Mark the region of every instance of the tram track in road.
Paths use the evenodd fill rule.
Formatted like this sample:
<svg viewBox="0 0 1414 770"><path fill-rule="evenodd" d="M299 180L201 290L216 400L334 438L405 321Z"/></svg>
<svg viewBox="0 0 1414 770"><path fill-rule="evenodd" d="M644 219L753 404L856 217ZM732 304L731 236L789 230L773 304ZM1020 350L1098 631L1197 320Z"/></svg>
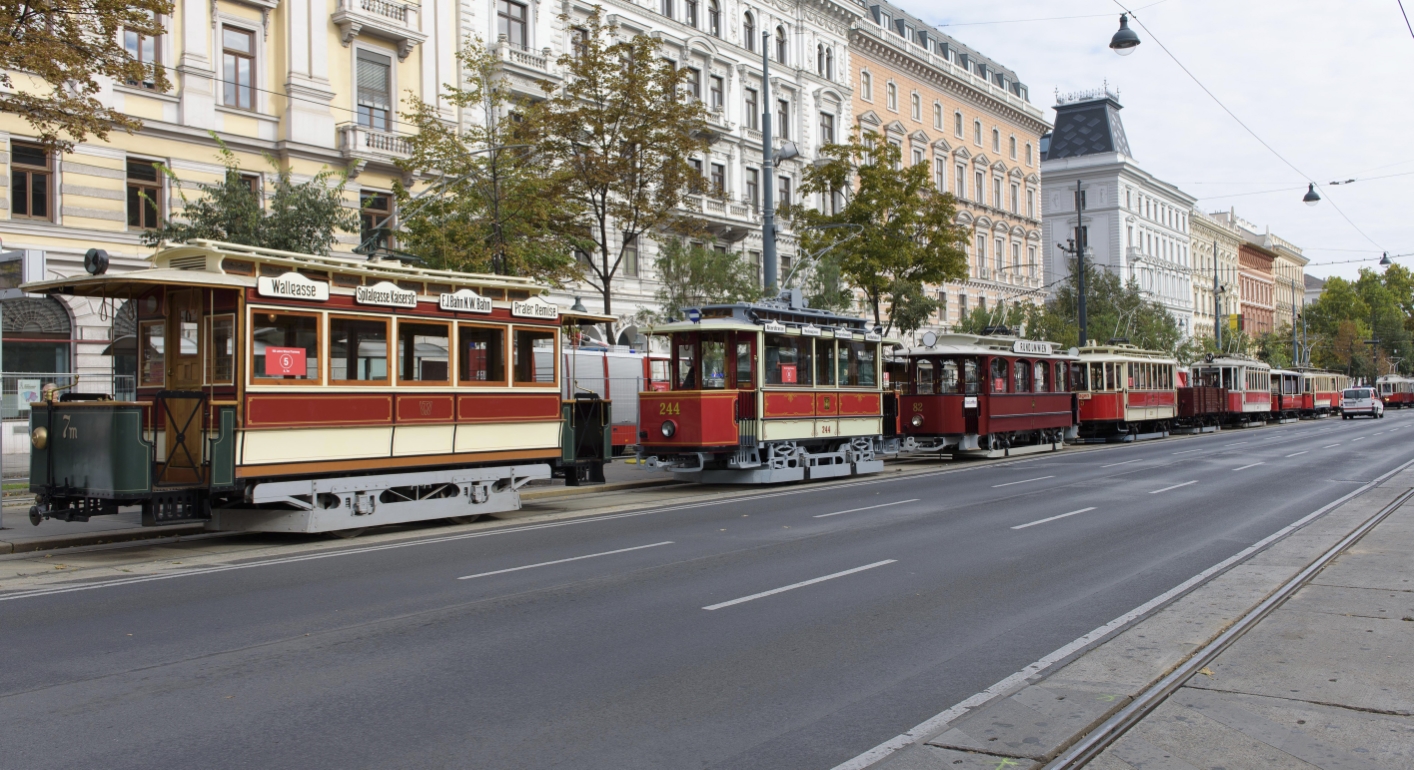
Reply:
<svg viewBox="0 0 1414 770"><path fill-rule="evenodd" d="M196 576L0 603L0 632L15 649L43 651L30 665L0 672L0 704L17 717L0 724L0 738L15 750L44 746L50 767L141 757L146 763L265 764L660 767L706 764L734 768L831 767L975 692L1350 491L1305 471L1318 461L1331 477L1356 476L1411 452L1390 435L1372 436L1357 454L1312 455L1266 465L1153 497L1141 493L1242 462L1168 453L1181 441L1099 447L873 480L723 496L578 519L486 529L481 537L424 537L422 547L395 547ZM72 703L87 702L85 718L110 727L102 736L73 732ZM1300 425L1273 427L1291 441L1319 443ZM759 598L710 612L701 608L760 594ZM152 741L156 724L179 741ZM317 747L302 739L314 729L324 738ZM239 736L259 733L266 738L254 747ZM220 723L201 719L215 703ZM1202 435L1200 449L1222 446Z"/></svg>

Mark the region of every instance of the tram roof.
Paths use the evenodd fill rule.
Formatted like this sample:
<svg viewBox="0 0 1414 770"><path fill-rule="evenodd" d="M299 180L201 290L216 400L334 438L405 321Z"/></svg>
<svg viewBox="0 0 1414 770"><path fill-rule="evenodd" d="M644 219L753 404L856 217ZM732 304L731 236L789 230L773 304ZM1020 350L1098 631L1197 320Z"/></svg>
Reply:
<svg viewBox="0 0 1414 770"><path fill-rule="evenodd" d="M1262 369L1272 369L1270 365L1260 360L1246 356L1231 355L1215 356L1211 361L1204 359L1194 362L1193 367L1247 366Z"/></svg>
<svg viewBox="0 0 1414 770"><path fill-rule="evenodd" d="M996 355L1000 353L1023 356L1030 358L1041 357L1056 359L1078 360L1078 356L1072 355L1055 343L1027 340L1012 336L949 333L937 335L935 345L908 347L896 352L897 356L974 355ZM1045 346L1047 352L1040 352L1040 346Z"/></svg>
<svg viewBox="0 0 1414 770"><path fill-rule="evenodd" d="M729 330L756 330L774 325L784 332L808 334L812 329L842 337L845 331L854 337L896 346L902 344L900 340L884 337L879 329L871 330L866 319L838 314L830 311L807 307L799 289L782 291L779 299L752 303L745 302L707 305L692 309L701 314L698 322L685 320L653 325L648 332L657 334L708 329Z"/></svg>
<svg viewBox="0 0 1414 770"><path fill-rule="evenodd" d="M1080 357L1088 361L1118 361L1141 360L1163 363L1171 363L1177 365L1177 359L1164 352L1144 349L1128 344L1114 344L1110 345L1090 345L1079 349Z"/></svg>
<svg viewBox="0 0 1414 770"><path fill-rule="evenodd" d="M155 285L172 285L243 289L257 286L259 276L276 276L293 272L308 278L329 282L330 290L352 291L355 285L384 281L421 284L419 295L435 294L433 288L446 288L449 293L461 289L525 292L526 298L542 294L549 288L531 279L416 267L389 260L369 260L338 256L311 255L201 239L157 251L147 258L151 267L115 274L86 275L29 283L21 288L34 293L60 292L82 296L130 298ZM563 320L584 323L612 322L617 317L561 308L558 313Z"/></svg>

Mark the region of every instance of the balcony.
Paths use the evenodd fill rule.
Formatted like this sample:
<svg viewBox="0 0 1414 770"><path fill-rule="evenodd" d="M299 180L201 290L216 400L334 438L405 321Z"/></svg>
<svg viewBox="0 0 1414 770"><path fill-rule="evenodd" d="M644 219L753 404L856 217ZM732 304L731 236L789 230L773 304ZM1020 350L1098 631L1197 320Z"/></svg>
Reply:
<svg viewBox="0 0 1414 770"><path fill-rule="evenodd" d="M748 203L734 200L728 196L722 196L710 195L690 196L684 201L687 208L701 217L708 231L719 240L729 243L740 241L759 227L760 217Z"/></svg>
<svg viewBox="0 0 1414 770"><path fill-rule="evenodd" d="M356 36L365 35L382 39L396 44L399 60L405 60L412 50L427 39L427 35L419 30L420 6L381 0L339 0L339 5L331 19L340 30L342 46L348 47Z"/></svg>
<svg viewBox="0 0 1414 770"><path fill-rule="evenodd" d="M348 163L350 178L356 177L363 168L370 163L387 168L395 167L396 161L408 158L411 154L410 137L392 132L376 130L354 123L346 123L339 126L340 144L341 153Z"/></svg>

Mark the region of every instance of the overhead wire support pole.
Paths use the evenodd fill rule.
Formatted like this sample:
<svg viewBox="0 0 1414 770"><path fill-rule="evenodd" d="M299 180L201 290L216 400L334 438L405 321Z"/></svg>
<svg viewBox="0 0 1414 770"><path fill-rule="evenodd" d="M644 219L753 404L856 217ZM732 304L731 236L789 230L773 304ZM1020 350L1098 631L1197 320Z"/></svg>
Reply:
<svg viewBox="0 0 1414 770"><path fill-rule="evenodd" d="M1075 195L1075 208L1077 217L1076 228L1076 241L1077 269L1079 346L1084 347L1088 344L1086 302L1085 263L1085 244L1082 214L1083 203L1081 181L1077 179Z"/></svg>
<svg viewBox="0 0 1414 770"><path fill-rule="evenodd" d="M774 293L777 286L777 273L778 269L774 215L774 197L773 190L775 183L773 148L769 59L770 31L762 31L762 60L763 66L762 89L762 133L763 157L762 164L763 186L763 213L762 246L763 282L769 296Z"/></svg>
<svg viewBox="0 0 1414 770"><path fill-rule="evenodd" d="M1213 283L1214 301L1215 343L1218 352L1222 351L1221 334L1221 289L1219 275L1219 265L1218 242L1216 237L1213 242L1214 270L1214 279Z"/></svg>

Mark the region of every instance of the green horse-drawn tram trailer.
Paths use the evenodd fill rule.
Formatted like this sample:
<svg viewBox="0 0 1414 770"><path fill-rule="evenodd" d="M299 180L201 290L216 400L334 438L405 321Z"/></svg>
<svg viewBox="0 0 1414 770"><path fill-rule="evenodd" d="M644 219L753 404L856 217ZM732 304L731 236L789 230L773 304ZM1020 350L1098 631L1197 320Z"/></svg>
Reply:
<svg viewBox="0 0 1414 770"><path fill-rule="evenodd" d="M609 404L592 396L561 399L562 326L613 319L559 308L542 296L546 288L525 279L424 269L396 262L291 253L208 241L197 241L154 253L149 268L107 275L105 253L90 251L86 276L27 284L25 291L89 297L129 325L131 337L112 346L132 351L136 385L132 401L53 390L30 410L32 519L83 520L140 504L144 526L203 521L210 530L355 533L369 526L445 518L463 521L520 507L519 489L530 481L563 475L569 483L600 480L610 449Z"/></svg>

